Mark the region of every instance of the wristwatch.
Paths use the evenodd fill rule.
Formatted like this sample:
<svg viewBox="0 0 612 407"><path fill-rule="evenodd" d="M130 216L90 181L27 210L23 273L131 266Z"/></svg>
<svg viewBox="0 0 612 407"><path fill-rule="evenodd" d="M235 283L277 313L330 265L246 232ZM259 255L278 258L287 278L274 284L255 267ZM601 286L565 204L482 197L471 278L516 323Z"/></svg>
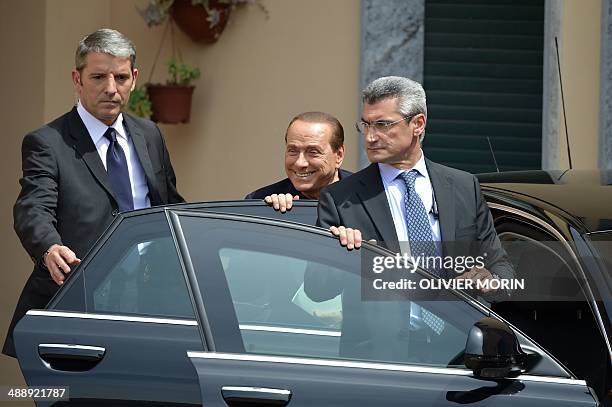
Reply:
<svg viewBox="0 0 612 407"><path fill-rule="evenodd" d="M46 258L49 253L50 253L50 248L43 253L43 254L40 261L40 267L44 270L48 270L47 266L46 265Z"/></svg>

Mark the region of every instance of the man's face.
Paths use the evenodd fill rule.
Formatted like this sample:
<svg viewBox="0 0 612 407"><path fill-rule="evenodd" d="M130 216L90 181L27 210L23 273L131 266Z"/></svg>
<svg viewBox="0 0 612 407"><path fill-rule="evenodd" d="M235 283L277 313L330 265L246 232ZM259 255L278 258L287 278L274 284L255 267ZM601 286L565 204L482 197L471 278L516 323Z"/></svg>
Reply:
<svg viewBox="0 0 612 407"><path fill-rule="evenodd" d="M402 168L403 164L413 162L416 153L418 159L420 152L419 136L425 130L425 118L424 114L419 114L408 120L401 121L381 131L371 127L367 129L364 135L365 145L369 161L373 163L384 163ZM362 121L369 123L380 122L391 123L404 118L397 110L397 98L382 99L374 104L364 104L362 117Z"/></svg>
<svg viewBox="0 0 612 407"><path fill-rule="evenodd" d="M320 190L333 182L337 179L337 171L341 166L344 156L344 149L343 145L335 153L330 144L332 133L332 127L326 123L314 123L297 120L288 128L285 153L285 170L288 177L296 189L309 198L318 199Z"/></svg>
<svg viewBox="0 0 612 407"><path fill-rule="evenodd" d="M138 73L137 69L131 70L130 57L116 57L108 54L91 52L87 54L85 67L81 71L73 70L72 75L73 83L79 95L80 100L84 108L95 117L107 125L111 126L123 108L127 104L131 91L134 89Z"/></svg>

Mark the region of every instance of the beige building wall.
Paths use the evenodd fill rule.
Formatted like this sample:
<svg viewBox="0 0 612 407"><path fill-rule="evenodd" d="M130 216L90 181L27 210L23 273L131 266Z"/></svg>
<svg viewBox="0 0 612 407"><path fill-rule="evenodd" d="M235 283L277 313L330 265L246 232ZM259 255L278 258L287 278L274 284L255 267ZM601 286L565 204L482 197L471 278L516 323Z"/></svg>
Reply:
<svg viewBox="0 0 612 407"><path fill-rule="evenodd" d="M599 130L600 50L601 36L601 13L602 7L601 0L577 1L563 1L561 29L560 50L561 69L568 129L573 168L590 169L598 168ZM564 169L568 168L567 147L564 121L562 111L559 118L559 138L559 168Z"/></svg>
<svg viewBox="0 0 612 407"><path fill-rule="evenodd" d="M3 128L2 152L0 186L1 184L0 205L0 238L4 268L2 275L2 295L0 295L0 335L3 344L5 331L20 291L31 269L31 263L12 229L12 206L19 190L18 180L20 175L20 149L22 135L29 129L39 126L43 119L44 105L42 88L44 88L45 48L45 6L36 0L25 0L12 2L0 1L0 46L4 60L2 71L0 78L4 95L0 100L1 121ZM20 384L22 379L16 362L10 358L0 355L0 385Z"/></svg>
<svg viewBox="0 0 612 407"><path fill-rule="evenodd" d="M44 123L48 122L65 113L76 100L71 80L71 70L74 66L74 58L76 46L79 40L87 34L101 27L111 26L111 8L108 0L89 0L85 1L63 0L39 0L38 3L46 4L45 22L44 55L47 62L44 72L45 77L44 86Z"/></svg>

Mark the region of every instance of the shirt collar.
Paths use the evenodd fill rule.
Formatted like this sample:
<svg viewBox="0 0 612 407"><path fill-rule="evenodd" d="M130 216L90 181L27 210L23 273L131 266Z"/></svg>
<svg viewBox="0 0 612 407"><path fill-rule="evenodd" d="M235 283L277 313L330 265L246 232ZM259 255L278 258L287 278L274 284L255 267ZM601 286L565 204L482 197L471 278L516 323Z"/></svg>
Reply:
<svg viewBox="0 0 612 407"><path fill-rule="evenodd" d="M395 167L388 164L382 163L378 163L380 173L385 185L388 185L396 179L400 173L408 171L414 169L418 171L420 175L425 177L425 178L429 179L423 151L421 150L421 155L419 159L415 165L411 169L407 170L403 170Z"/></svg>
<svg viewBox="0 0 612 407"><path fill-rule="evenodd" d="M97 145L109 126L108 126L95 117L85 109L80 100L77 105L77 111L87 130L94 144ZM122 113L120 113L116 120L110 127L112 127L117 131L117 135L127 141L127 134L124 126L122 125L123 121Z"/></svg>

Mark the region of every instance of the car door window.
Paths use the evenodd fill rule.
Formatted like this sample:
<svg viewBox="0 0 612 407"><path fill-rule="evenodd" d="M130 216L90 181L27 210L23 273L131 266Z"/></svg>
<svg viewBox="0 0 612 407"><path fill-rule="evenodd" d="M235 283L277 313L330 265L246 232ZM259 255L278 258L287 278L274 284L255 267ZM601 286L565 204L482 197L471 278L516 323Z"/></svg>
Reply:
<svg viewBox="0 0 612 407"><path fill-rule="evenodd" d="M602 232L589 233L584 236L591 247L592 255L598 263L598 268L602 271L599 273L591 273L596 287L594 287L597 298L608 303L612 303L612 231L600 231Z"/></svg>
<svg viewBox="0 0 612 407"><path fill-rule="evenodd" d="M179 217L181 230L202 295L217 351L334 358L444 366L462 367L462 354L468 333L474 323L483 317L483 313L447 291L434 301L422 293L414 293L420 301L408 301L394 297L383 300L362 296L362 284L372 284L369 275L362 279L362 260L382 253L379 249L367 245L360 250L348 251L326 233L299 226L276 225L272 222L222 215L220 220L213 215L184 214ZM240 337L238 344L230 338L235 335Z"/></svg>
<svg viewBox="0 0 612 407"><path fill-rule="evenodd" d="M188 351L205 349L196 320L184 274L164 211L144 211L125 215L105 233L61 289L42 316L37 316L30 332L25 332L22 340L24 375L30 383L42 386L49 383L61 383L70 388L70 405L122 405L190 406L201 405L201 397L197 376L186 355ZM54 352L40 353L39 344L59 349ZM24 322L33 316L25 315ZM55 312L66 310L77 312Z"/></svg>
<svg viewBox="0 0 612 407"><path fill-rule="evenodd" d="M280 326L308 328L339 329L342 321L341 299L340 294L329 300L321 302L314 302L304 293L303 284L304 273L308 265L308 260L279 254L228 247L223 247L218 253L233 301L235 311L240 324L260 324L269 323Z"/></svg>
<svg viewBox="0 0 612 407"><path fill-rule="evenodd" d="M505 222L497 227L500 240L515 268L518 279L524 280L524 289L516 292L510 300L499 304L494 304L493 309L547 349L574 373L599 391L603 389L608 361L606 345L595 315L593 305L585 293L588 283L581 272L580 265L567 246L538 227L527 222Z"/></svg>
<svg viewBox="0 0 612 407"><path fill-rule="evenodd" d="M82 311L97 313L174 317L194 319L195 316L186 283L167 221L163 213L157 213L146 217L138 216L127 217L118 225L111 238L102 246L89 263L85 264L75 282L57 303L56 309L75 309L80 292L85 292L82 296L84 302Z"/></svg>

